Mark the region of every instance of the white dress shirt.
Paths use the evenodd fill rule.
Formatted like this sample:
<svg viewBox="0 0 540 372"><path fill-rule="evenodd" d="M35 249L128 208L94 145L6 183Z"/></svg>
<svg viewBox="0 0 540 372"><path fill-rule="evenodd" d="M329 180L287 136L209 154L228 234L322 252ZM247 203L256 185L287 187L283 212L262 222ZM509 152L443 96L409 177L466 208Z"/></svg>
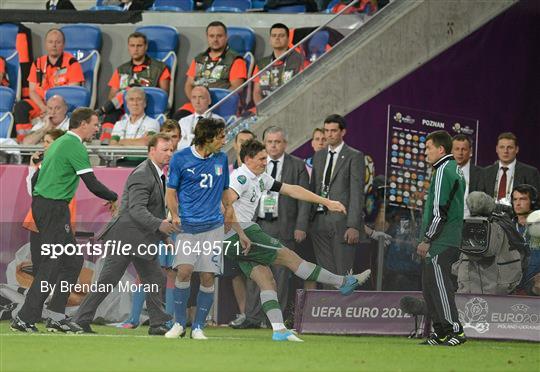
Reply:
<svg viewBox="0 0 540 372"><path fill-rule="evenodd" d="M180 120L179 123L181 130L181 138L176 149L180 150L190 146L192 141L194 137L194 130L197 123L200 118L211 118L225 121L222 117L209 111L206 115L195 113L185 117Z"/></svg>
<svg viewBox="0 0 540 372"><path fill-rule="evenodd" d="M284 152L279 159L274 159L278 161L277 165L277 171L275 179L277 181L281 181L283 164L284 160L285 154ZM273 159L269 156L267 156L266 174L271 175L273 171L274 162L272 164ZM260 199L259 206L259 210L258 215L261 219L265 217L263 202L263 198ZM278 205L279 193L271 191L269 191L268 194L272 194L276 201L276 213L279 213L278 209L279 207Z"/></svg>
<svg viewBox="0 0 540 372"><path fill-rule="evenodd" d="M329 163L330 155L330 151L336 152L335 153L333 157L332 170L331 175L333 175L333 171L334 171L337 160L342 149L344 145L344 142L340 142L342 143L334 148L330 146L328 146L327 151L327 156L324 170L322 174L322 183L324 186L324 177L326 173Z"/></svg>
<svg viewBox="0 0 540 372"><path fill-rule="evenodd" d="M470 160L462 167L460 167L463 173L466 183L466 187L464 195L464 218L468 218L470 216L470 212L466 203L467 198L469 193L470 173Z"/></svg>
<svg viewBox="0 0 540 372"><path fill-rule="evenodd" d="M121 139L136 139L145 137L149 132L160 133L160 126L158 121L146 115L144 115L135 122L131 122L130 116L126 115L121 120L116 122L113 129L111 136L113 137L117 136Z"/></svg>
<svg viewBox="0 0 540 372"><path fill-rule="evenodd" d="M59 129L64 131L68 131L69 129L69 116L66 115L63 121L53 128L55 129ZM33 125L30 133L34 132L41 129L46 126L45 125L45 120L44 120L40 118Z"/></svg>

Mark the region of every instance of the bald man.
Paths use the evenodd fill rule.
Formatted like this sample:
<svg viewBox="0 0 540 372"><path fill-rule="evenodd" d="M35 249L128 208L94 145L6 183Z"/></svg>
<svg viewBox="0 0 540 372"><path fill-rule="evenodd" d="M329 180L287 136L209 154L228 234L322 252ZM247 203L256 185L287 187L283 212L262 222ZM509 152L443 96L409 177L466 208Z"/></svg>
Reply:
<svg viewBox="0 0 540 372"><path fill-rule="evenodd" d="M29 98L17 102L14 108L14 121L17 138L17 142L22 143L25 137L32 129L31 120L39 117L43 118L47 111L47 106L45 100L46 91L51 88L61 86L81 85L84 81L84 77L81 66L73 55L64 51L64 47L65 37L61 30L52 27L47 33L45 37L45 46L46 54L36 59L32 64L28 78L29 86Z"/></svg>
<svg viewBox="0 0 540 372"><path fill-rule="evenodd" d="M46 133L51 130L56 129L67 131L69 128L69 118L67 115L68 107L63 97L55 95L47 100L46 107L46 112L44 117L39 119L33 124L32 129L23 139L23 145L33 145L41 143Z"/></svg>
<svg viewBox="0 0 540 372"><path fill-rule="evenodd" d="M210 118L225 120L220 116L210 112L206 114L205 113L208 109L211 103L211 99L210 94L207 88L203 86L195 86L191 91L190 101L194 108L195 112L192 114L181 119L179 122L181 129L182 137L178 145L178 151L191 145L191 142L194 136L194 130L197 123L201 118Z"/></svg>

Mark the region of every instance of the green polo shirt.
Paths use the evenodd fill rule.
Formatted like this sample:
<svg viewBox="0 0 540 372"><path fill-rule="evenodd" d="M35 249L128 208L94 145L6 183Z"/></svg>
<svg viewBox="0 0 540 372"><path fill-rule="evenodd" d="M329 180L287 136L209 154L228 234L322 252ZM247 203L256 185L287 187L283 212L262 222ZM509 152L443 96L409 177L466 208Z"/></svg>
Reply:
<svg viewBox="0 0 540 372"><path fill-rule="evenodd" d="M33 193L34 196L40 196L49 199L71 201L78 187L80 175L93 171L89 159L86 147L82 144L82 140L77 135L70 131L52 143L46 152Z"/></svg>

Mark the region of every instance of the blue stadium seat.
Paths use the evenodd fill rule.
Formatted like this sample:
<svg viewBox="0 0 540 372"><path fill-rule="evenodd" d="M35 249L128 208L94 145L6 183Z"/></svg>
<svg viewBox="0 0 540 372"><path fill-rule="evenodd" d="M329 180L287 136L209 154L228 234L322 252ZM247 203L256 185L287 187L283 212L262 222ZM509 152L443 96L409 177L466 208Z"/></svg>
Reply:
<svg viewBox="0 0 540 372"><path fill-rule="evenodd" d="M251 8L251 0L214 0L211 8L207 9L207 12L243 12Z"/></svg>
<svg viewBox="0 0 540 372"><path fill-rule="evenodd" d="M304 5L290 5L288 6L283 6L276 8L272 9L268 9L266 10L270 13L305 13L306 9Z"/></svg>
<svg viewBox="0 0 540 372"><path fill-rule="evenodd" d="M157 120L161 125L166 120L165 113L167 109L168 100L167 93L160 88L150 87L141 88L145 91L146 97L146 105L145 114ZM124 94L124 111L129 115L129 111L127 107L127 102L125 98L125 92Z"/></svg>
<svg viewBox="0 0 540 372"><path fill-rule="evenodd" d="M227 27L228 41L230 47L237 52L242 55L248 52L254 53L255 43L255 33L253 29L249 27L244 27L230 26L232 27Z"/></svg>
<svg viewBox="0 0 540 372"><path fill-rule="evenodd" d="M68 113L70 113L74 110L79 107L89 107L91 97L88 89L84 87L78 86L62 86L58 87L51 88L46 91L45 100L47 100L54 95L58 95L64 98L68 106Z"/></svg>
<svg viewBox="0 0 540 372"><path fill-rule="evenodd" d="M180 12L185 11L192 11L194 7L194 3L193 0L155 0L154 5L149 9L152 11L176 11Z"/></svg>
<svg viewBox="0 0 540 372"><path fill-rule="evenodd" d="M264 1L260 0L252 0L252 9L263 9L266 2L265 0Z"/></svg>
<svg viewBox="0 0 540 372"><path fill-rule="evenodd" d="M21 95L21 75L18 52L16 48L16 40L19 29L17 25L9 23L0 24L0 56L4 58L6 62L6 69L9 80L10 87L12 88L16 95L16 99L19 100Z"/></svg>
<svg viewBox="0 0 540 372"><path fill-rule="evenodd" d="M6 87L0 87L0 138L9 138L10 136L13 124L13 116L11 112L15 101L16 95L12 88Z"/></svg>
<svg viewBox="0 0 540 372"><path fill-rule="evenodd" d="M331 10L341 1L339 0L332 0L328 5L324 11L326 13L331 13Z"/></svg>
<svg viewBox="0 0 540 372"><path fill-rule="evenodd" d="M95 11L123 11L123 8L119 6L109 5L97 5L92 7L88 10Z"/></svg>
<svg viewBox="0 0 540 372"><path fill-rule="evenodd" d="M329 32L325 30L318 30L307 42L307 49L306 53L307 57L306 58L311 62L317 59L321 56L326 52L326 47L328 43L329 39Z"/></svg>
<svg viewBox="0 0 540 372"><path fill-rule="evenodd" d="M234 94L225 101L213 111L215 114L219 115L224 118L226 122L229 122L229 119L237 114L239 101L240 98L238 94ZM214 105L222 100L226 96L232 91L226 89L216 88L211 88L209 89L211 97L212 105Z"/></svg>
<svg viewBox="0 0 540 372"><path fill-rule="evenodd" d="M135 30L146 35L148 40L148 53L151 57L159 60L165 63L169 69L171 76L171 81L168 96L167 108L172 107L174 99L174 85L177 63L177 58L176 51L178 47L179 36L177 30L173 26L157 25L151 25L139 27Z"/></svg>
<svg viewBox="0 0 540 372"><path fill-rule="evenodd" d="M61 29L64 33L66 38L65 43L65 50L74 55L81 65L84 75L85 81L84 85L89 91L91 95L90 103L90 107L94 109L97 95L97 78L101 60L100 51L102 43L102 37L100 28L96 26L83 24L75 24L61 27Z"/></svg>

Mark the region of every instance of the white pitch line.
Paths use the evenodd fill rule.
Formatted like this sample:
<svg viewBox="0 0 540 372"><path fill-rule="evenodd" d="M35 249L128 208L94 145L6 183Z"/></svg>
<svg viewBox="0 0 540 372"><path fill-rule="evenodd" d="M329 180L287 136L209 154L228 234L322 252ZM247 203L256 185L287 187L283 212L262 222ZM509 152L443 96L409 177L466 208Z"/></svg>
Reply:
<svg viewBox="0 0 540 372"><path fill-rule="evenodd" d="M52 336L69 337L101 337L124 338L150 338L157 339L161 338L165 339L167 338L154 335L121 335L99 334L78 334L50 333L35 333L31 334L27 333L22 333L8 333L0 334L0 338L7 336L9 337L14 336L24 336L28 337L43 336L54 337ZM216 340L257 340L257 338L237 337L208 337L211 341L212 339ZM187 336L186 339L190 339Z"/></svg>

